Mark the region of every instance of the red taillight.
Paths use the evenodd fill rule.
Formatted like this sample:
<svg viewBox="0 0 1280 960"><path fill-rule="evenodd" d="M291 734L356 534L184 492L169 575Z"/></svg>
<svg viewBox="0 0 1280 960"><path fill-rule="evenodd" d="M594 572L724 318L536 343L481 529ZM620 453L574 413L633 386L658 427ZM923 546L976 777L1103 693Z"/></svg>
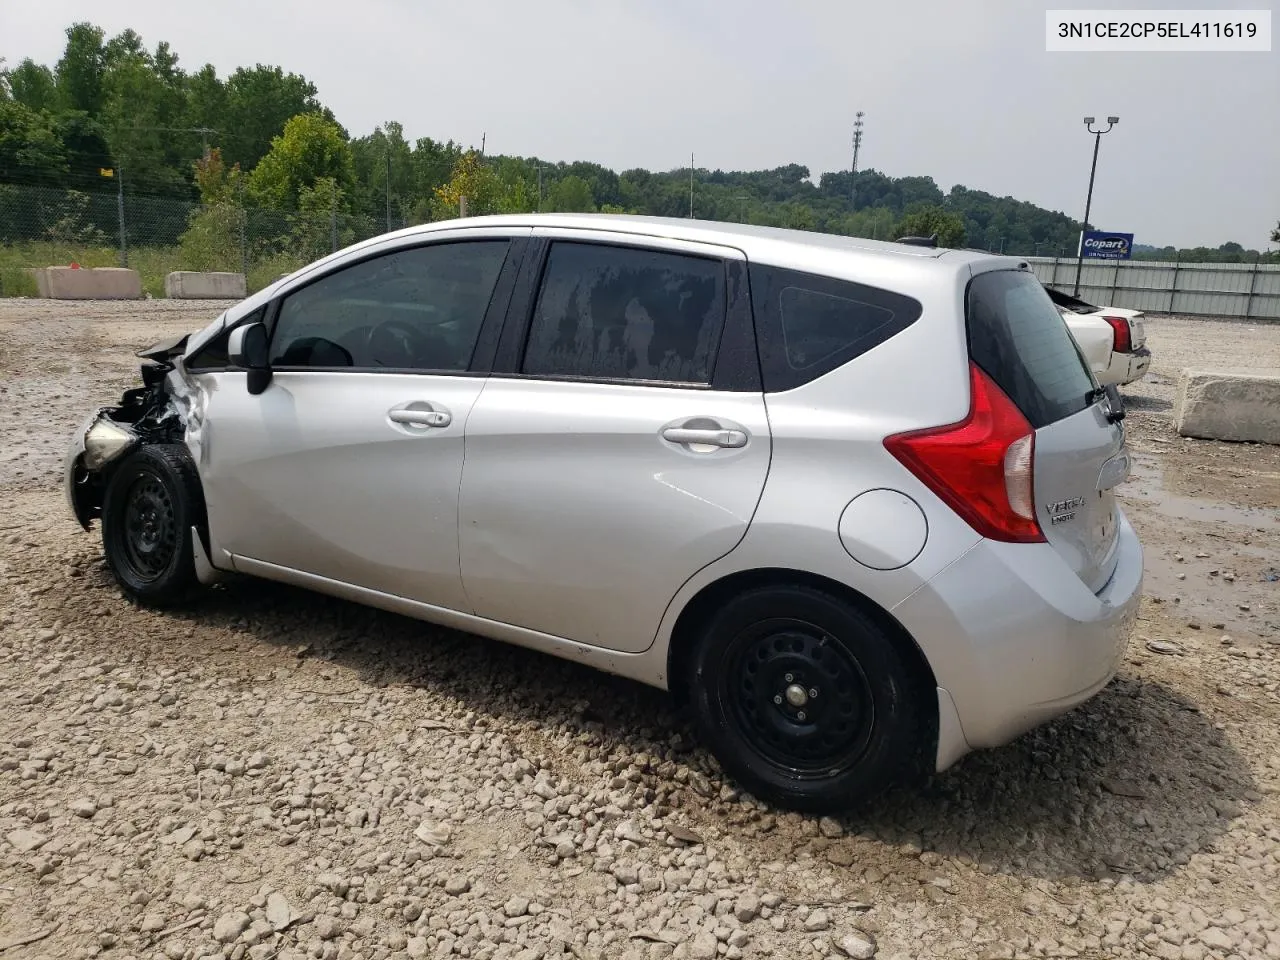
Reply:
<svg viewBox="0 0 1280 960"><path fill-rule="evenodd" d="M1114 334L1114 344L1112 349L1116 352L1127 353L1132 351L1132 344L1130 327L1127 319L1120 317L1106 316L1102 318L1112 327Z"/></svg>
<svg viewBox="0 0 1280 960"><path fill-rule="evenodd" d="M890 436L883 441L889 451L983 537L1006 542L1041 542L1045 539L1035 515L1033 490L1034 432L1021 412L990 378L975 365L971 364L971 409L965 420L951 425Z"/></svg>

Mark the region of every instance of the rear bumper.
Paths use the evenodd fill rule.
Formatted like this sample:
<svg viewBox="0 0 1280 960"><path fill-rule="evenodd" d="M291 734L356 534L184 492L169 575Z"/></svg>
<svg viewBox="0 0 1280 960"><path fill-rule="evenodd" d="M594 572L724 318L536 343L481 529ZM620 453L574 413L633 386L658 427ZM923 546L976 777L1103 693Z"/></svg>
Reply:
<svg viewBox="0 0 1280 960"><path fill-rule="evenodd" d="M1101 385L1121 385L1130 383L1142 378L1150 367L1152 356L1148 348L1142 347L1129 353L1113 352L1108 366L1098 378Z"/></svg>
<svg viewBox="0 0 1280 960"><path fill-rule="evenodd" d="M1120 514L1116 568L1108 584L1094 595L1048 544L1005 544L984 540L893 609L893 613L918 642L932 666L938 687L949 696L955 712L950 738L962 737L963 743L939 742L939 769L969 749L998 746L1090 698L1111 680L1124 655L1140 601L1143 573L1143 550L1129 521ZM948 739L948 724L941 723L940 740Z"/></svg>

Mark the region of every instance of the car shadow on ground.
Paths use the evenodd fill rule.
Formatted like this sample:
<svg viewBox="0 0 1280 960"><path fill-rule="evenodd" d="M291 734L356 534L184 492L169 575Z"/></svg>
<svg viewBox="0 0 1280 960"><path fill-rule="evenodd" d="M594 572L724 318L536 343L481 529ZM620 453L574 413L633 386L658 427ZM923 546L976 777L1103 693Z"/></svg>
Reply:
<svg viewBox="0 0 1280 960"><path fill-rule="evenodd" d="M1166 685L1123 674L1096 697L1073 712L1000 749L971 754L956 767L918 787L894 790L869 806L841 817L848 843L876 843L927 850L975 864L985 872L1051 879L1131 876L1146 882L1168 874L1225 833L1257 791L1248 764L1195 705ZM265 581L236 578L189 610L164 614L191 625L232 630L350 670L371 690L395 684L427 691L501 724L538 725L568 750L587 744L616 759L653 758L643 775L645 784L693 823L713 822L728 832L782 812L739 801L714 762L696 743L691 727L666 693L550 656ZM662 759L703 772L710 785L699 794L656 773ZM778 845L777 858L788 862L796 856L794 830L785 837L754 831L741 842ZM827 842L811 824L798 830L817 854Z"/></svg>
<svg viewBox="0 0 1280 960"><path fill-rule="evenodd" d="M1146 395L1127 393L1124 396L1124 403L1126 410L1147 413L1163 413L1173 410L1173 401Z"/></svg>

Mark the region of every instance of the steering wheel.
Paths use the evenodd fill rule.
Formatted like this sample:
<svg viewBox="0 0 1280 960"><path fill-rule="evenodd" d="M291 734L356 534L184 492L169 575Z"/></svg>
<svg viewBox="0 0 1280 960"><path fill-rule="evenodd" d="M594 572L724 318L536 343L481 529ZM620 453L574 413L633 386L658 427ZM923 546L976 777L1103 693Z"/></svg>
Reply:
<svg viewBox="0 0 1280 960"><path fill-rule="evenodd" d="M371 366L381 366L410 368L418 366L418 360L422 347L432 345L419 327L405 320L391 318L371 327L366 337L365 354ZM379 355L403 361L390 363L380 360ZM383 344L376 344L380 338Z"/></svg>

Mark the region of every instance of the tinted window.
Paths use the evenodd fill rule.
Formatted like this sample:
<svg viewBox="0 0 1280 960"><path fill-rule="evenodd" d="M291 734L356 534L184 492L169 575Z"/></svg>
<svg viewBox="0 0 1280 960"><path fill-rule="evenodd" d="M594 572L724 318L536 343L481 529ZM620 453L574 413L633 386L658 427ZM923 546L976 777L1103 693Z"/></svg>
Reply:
<svg viewBox="0 0 1280 960"><path fill-rule="evenodd" d="M721 261L648 250L566 242L552 244L534 314L521 370L532 375L702 383L708 383L725 318L725 271Z"/></svg>
<svg viewBox="0 0 1280 960"><path fill-rule="evenodd" d="M917 300L878 288L770 266L753 264L749 270L767 391L777 391L796 387L828 372L875 347L909 326L922 312Z"/></svg>
<svg viewBox="0 0 1280 960"><path fill-rule="evenodd" d="M232 329L226 329L184 361L185 368L192 371L221 370L228 366L228 343ZM265 307L260 307L249 316L236 324L236 326L263 321L265 314Z"/></svg>
<svg viewBox="0 0 1280 960"><path fill-rule="evenodd" d="M271 363L279 367L347 367L375 369L465 370L469 365L483 319L508 250L506 239L437 244L402 250L366 260L329 275L286 297L281 305L272 339Z"/></svg>
<svg viewBox="0 0 1280 960"><path fill-rule="evenodd" d="M1035 276L1025 271L1004 270L980 274L970 282L967 300L967 317L969 348L972 359L1011 398L1034 428L1043 427L1087 408L1094 384L1089 370L1057 308Z"/></svg>

